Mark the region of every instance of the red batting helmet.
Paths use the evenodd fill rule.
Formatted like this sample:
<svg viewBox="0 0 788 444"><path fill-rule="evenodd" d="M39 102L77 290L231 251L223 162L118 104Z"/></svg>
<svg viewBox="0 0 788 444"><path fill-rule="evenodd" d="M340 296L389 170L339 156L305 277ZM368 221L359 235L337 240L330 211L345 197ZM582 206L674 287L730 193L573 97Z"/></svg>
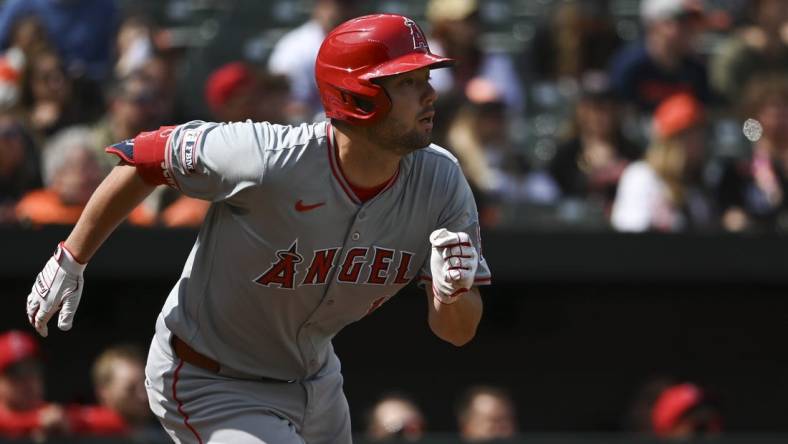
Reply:
<svg viewBox="0 0 788 444"><path fill-rule="evenodd" d="M327 117L362 125L372 124L386 115L391 107L390 99L382 87L372 82L373 79L404 73L426 67L434 69L451 65L455 61L431 53L423 32L414 21L404 16L391 14L377 14L352 19L340 25L329 33L321 45L317 56L315 70L316 81Z"/></svg>

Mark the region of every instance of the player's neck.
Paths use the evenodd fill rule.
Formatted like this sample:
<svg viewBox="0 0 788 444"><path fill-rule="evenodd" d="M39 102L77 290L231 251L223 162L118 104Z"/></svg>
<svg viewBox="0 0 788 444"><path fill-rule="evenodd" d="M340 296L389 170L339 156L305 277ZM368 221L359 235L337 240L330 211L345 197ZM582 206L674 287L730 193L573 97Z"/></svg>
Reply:
<svg viewBox="0 0 788 444"><path fill-rule="evenodd" d="M334 126L334 142L336 146L338 160L346 179L355 186L366 188L372 188L388 181L398 170L401 156L393 152L381 148L357 132L352 132L352 137L347 131Z"/></svg>

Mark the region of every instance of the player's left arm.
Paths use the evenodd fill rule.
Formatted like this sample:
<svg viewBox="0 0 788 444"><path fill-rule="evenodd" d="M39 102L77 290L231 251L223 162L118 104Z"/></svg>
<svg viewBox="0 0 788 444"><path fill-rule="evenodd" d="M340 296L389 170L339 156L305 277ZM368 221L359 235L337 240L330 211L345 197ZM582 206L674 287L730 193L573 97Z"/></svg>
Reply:
<svg viewBox="0 0 788 444"><path fill-rule="evenodd" d="M454 166L449 170L445 181L437 184L445 184L445 188L438 191L437 195L445 196L446 200L436 221L436 229L429 236L430 253L421 270L420 283L425 287L428 305L428 322L431 329L438 337L456 346L461 346L469 342L474 337L482 315L483 305L478 287L491 284L491 273L488 265L481 252L481 239L477 210L470 187L456 162Z"/></svg>
<svg viewBox="0 0 788 444"><path fill-rule="evenodd" d="M427 295L428 311L428 322L431 329L436 336L458 347L466 344L474 337L482 315L483 305L478 287L473 287L468 291L457 297L456 303L447 304L442 303L440 299L434 296L433 288L425 285L425 291Z"/></svg>

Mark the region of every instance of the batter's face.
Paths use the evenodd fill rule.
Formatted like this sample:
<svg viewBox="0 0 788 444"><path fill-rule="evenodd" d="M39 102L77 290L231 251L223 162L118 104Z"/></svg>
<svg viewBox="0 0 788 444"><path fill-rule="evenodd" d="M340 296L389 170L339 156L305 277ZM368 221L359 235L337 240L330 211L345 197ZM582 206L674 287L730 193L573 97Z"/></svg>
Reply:
<svg viewBox="0 0 788 444"><path fill-rule="evenodd" d="M393 151L401 155L405 155L411 152L428 146L432 139L433 120L435 112L434 105L437 95L429 82L429 67L381 79L377 82L384 88L392 102L391 110L387 116L379 123L369 127L369 136L382 148Z"/></svg>

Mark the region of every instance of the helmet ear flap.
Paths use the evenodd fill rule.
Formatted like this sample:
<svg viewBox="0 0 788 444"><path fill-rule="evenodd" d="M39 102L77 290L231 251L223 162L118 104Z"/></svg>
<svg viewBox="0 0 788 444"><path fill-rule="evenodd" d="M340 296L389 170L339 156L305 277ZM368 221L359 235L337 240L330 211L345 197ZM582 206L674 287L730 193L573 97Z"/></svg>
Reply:
<svg viewBox="0 0 788 444"><path fill-rule="evenodd" d="M368 114L372 113L375 109L375 105L370 101L356 96L355 100L357 108L358 108Z"/></svg>
<svg viewBox="0 0 788 444"><path fill-rule="evenodd" d="M374 103L371 101L350 93L340 90L340 96L344 104L357 109L361 111L366 114L370 114L374 111L375 107Z"/></svg>

